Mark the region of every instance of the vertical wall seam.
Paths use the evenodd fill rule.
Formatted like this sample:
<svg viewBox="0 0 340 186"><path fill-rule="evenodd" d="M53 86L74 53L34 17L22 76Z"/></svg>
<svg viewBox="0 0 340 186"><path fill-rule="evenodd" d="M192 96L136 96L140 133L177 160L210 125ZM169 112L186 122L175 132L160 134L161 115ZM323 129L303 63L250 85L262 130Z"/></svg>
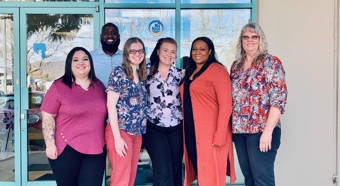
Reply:
<svg viewBox="0 0 340 186"><path fill-rule="evenodd" d="M335 142L335 160L334 158L335 163L333 179L333 185L337 186L338 185L337 180L338 176L339 164L339 143L340 145L339 138L339 132L340 134L339 127L339 115L340 117L339 108L339 103L340 105L339 98L339 81L340 83L339 76L339 25L339 0L334 0L334 82L335 106L334 104L335 114L335 128L334 132Z"/></svg>

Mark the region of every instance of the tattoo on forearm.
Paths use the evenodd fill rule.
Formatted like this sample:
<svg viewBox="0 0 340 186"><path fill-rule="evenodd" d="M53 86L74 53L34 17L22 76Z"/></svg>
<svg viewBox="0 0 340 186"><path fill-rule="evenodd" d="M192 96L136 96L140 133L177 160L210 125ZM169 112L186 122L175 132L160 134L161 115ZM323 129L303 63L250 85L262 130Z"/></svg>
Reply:
<svg viewBox="0 0 340 186"><path fill-rule="evenodd" d="M55 140L55 120L52 116L48 115L45 116L47 117L43 117L42 126L42 131L44 136L45 142L49 142Z"/></svg>

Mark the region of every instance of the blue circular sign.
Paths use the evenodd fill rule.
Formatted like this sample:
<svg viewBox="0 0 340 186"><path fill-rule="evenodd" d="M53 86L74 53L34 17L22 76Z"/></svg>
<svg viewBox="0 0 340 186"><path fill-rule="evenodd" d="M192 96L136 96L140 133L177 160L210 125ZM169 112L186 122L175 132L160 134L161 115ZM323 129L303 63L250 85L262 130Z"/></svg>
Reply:
<svg viewBox="0 0 340 186"><path fill-rule="evenodd" d="M158 20L154 20L150 22L149 27L149 31L151 34L152 35L156 37L157 36L161 35L162 33L164 28L162 22Z"/></svg>

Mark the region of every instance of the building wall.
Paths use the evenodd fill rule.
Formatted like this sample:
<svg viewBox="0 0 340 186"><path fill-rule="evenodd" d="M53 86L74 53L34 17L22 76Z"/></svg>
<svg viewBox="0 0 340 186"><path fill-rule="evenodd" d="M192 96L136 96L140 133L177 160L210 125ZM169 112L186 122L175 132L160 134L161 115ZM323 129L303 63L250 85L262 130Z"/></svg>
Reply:
<svg viewBox="0 0 340 186"><path fill-rule="evenodd" d="M288 87L288 103L286 107L286 111L282 117L282 131L281 146L278 153L276 164L276 178L278 186L332 186L332 175L336 173L336 134L337 112L336 107L338 103L336 97L337 83L336 72L338 51L336 39L338 35L338 31L336 26L338 23L338 0L258 0L258 21L263 28L268 40L270 53L279 57L282 61L285 68Z"/></svg>

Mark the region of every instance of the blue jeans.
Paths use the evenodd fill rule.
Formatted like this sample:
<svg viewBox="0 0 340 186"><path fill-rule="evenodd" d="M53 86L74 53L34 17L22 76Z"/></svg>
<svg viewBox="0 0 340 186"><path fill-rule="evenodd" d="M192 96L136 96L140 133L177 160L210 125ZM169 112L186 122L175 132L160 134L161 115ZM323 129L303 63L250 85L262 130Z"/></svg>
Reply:
<svg viewBox="0 0 340 186"><path fill-rule="evenodd" d="M233 134L233 140L235 145L238 158L241 170L245 178L245 186L275 186L274 165L275 160L278 148L280 147L281 129L276 127L273 132L272 137L271 150L265 152L261 152L259 148L259 143L262 132L254 134Z"/></svg>

